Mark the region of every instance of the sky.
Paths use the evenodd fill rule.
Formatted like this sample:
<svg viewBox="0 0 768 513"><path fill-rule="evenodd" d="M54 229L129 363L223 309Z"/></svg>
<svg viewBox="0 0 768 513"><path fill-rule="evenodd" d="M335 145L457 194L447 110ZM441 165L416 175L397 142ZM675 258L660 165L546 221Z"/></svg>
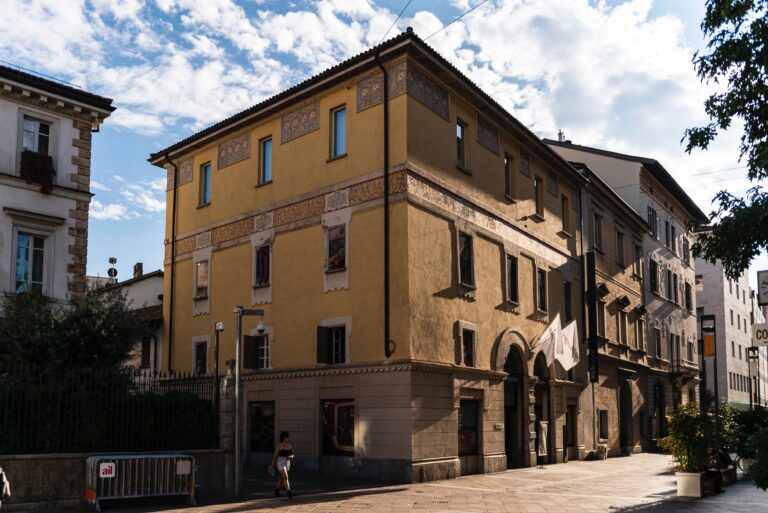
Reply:
<svg viewBox="0 0 768 513"><path fill-rule="evenodd" d="M165 215L165 172L146 163L148 155L279 92L380 42L400 11L409 4L388 38L410 26L424 39L483 0L150 0L16 0L4 3L0 24L0 60L44 73L113 99L117 109L94 137L88 263L88 274L105 276L109 257L117 258L118 278L130 278L134 262L143 261L145 271L162 268ZM657 158L707 214L713 210L712 197L721 188L740 195L749 187L738 149L740 133L738 123L706 152L686 154L680 140L685 129L706 122L702 103L716 86L700 83L691 64L692 55L706 44L698 26L704 14L704 0L486 0L484 4L430 38L427 42L539 136L555 138L559 129L575 143ZM751 269L768 269L768 258L764 254Z"/></svg>

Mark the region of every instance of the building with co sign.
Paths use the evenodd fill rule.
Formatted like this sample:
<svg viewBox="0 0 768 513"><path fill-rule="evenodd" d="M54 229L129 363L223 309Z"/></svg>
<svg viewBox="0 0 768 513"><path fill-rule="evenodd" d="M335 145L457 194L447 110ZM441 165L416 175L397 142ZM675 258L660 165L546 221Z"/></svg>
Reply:
<svg viewBox="0 0 768 513"><path fill-rule="evenodd" d="M84 293L86 289L85 273L86 269L89 205L91 200L90 183L92 134L115 109L110 100L62 83L0 65L0 209L0 291L15 293L30 291L39 292L53 301L64 304L70 296Z"/></svg>
<svg viewBox="0 0 768 513"><path fill-rule="evenodd" d="M581 299L579 188L586 179L415 35L409 31L150 157L150 161L168 173L163 365L164 369L212 371L216 321L231 321L235 305L264 309L263 329L257 331L258 318L244 317L244 333L252 336L244 382L244 442L250 464L262 464L272 457L276 431L291 431L298 466L400 480L428 480L582 457L592 448L592 419L584 362L579 357ZM234 357L234 338L224 332L218 357L221 362ZM568 351L541 333L560 334L571 333Z"/></svg>

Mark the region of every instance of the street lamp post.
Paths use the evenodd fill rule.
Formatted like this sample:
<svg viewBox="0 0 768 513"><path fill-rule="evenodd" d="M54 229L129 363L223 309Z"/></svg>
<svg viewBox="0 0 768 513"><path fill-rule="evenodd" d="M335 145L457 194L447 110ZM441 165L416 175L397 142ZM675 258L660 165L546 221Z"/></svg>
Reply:
<svg viewBox="0 0 768 513"><path fill-rule="evenodd" d="M237 318L236 329L235 382L235 438L234 442L235 450L235 482L234 487L235 497L239 497L241 484L241 451L240 447L241 431L241 382L240 378L241 360L242 316L257 316L261 317L257 329L261 332L265 331L263 322L264 310L258 309L245 309L241 306L236 306L234 312Z"/></svg>
<svg viewBox="0 0 768 513"><path fill-rule="evenodd" d="M718 384L719 380L717 351L716 344L716 319L715 315L710 314L701 316L701 321L702 337L704 344L705 352L705 356L713 356L713 384L715 399L715 436L718 436L720 429L719 406L719 388Z"/></svg>
<svg viewBox="0 0 768 513"><path fill-rule="evenodd" d="M757 377L756 382L757 392L756 397L759 406L759 358L758 347L751 346L747 347L748 359L749 390L750 398L750 410L754 409L755 390L753 390L752 377L752 361L755 361L757 365Z"/></svg>

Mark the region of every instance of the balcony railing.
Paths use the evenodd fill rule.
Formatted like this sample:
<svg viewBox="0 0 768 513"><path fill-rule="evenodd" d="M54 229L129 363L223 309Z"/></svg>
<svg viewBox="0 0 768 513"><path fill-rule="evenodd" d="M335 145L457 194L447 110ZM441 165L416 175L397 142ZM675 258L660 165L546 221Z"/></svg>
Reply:
<svg viewBox="0 0 768 513"><path fill-rule="evenodd" d="M49 155L43 154L28 150L24 150L21 154L20 169L20 177L30 182L41 184L41 192L48 193L52 190L55 177L55 172L53 164L53 158Z"/></svg>

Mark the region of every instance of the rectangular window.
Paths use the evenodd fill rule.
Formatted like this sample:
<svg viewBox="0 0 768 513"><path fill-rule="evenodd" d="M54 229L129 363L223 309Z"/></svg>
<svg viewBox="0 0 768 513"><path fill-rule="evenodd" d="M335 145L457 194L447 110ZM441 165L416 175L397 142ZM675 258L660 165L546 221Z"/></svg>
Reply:
<svg viewBox="0 0 768 513"><path fill-rule="evenodd" d="M540 312L548 312L548 302L547 293L548 289L547 280L547 274L546 270L542 269L537 269L537 307Z"/></svg>
<svg viewBox="0 0 768 513"><path fill-rule="evenodd" d="M340 157L346 155L346 137L347 133L346 112L346 107L341 107L332 111L332 139L331 144L332 150L331 157L334 158Z"/></svg>
<svg viewBox="0 0 768 513"><path fill-rule="evenodd" d="M638 350L645 350L645 322L643 318L637 318L635 322L636 334L636 341Z"/></svg>
<svg viewBox="0 0 768 513"><path fill-rule="evenodd" d="M682 247L683 261L684 261L686 265L690 265L690 243L687 237L684 236L682 240Z"/></svg>
<svg viewBox="0 0 768 513"><path fill-rule="evenodd" d="M253 287L261 287L268 286L270 283L271 246L268 244L256 248L255 253L255 260L254 267L255 265L254 282Z"/></svg>
<svg viewBox="0 0 768 513"><path fill-rule="evenodd" d="M531 166L530 155L524 151L520 151L520 169L521 173L528 177L532 176L531 175Z"/></svg>
<svg viewBox="0 0 768 513"><path fill-rule="evenodd" d="M675 346L675 337L674 333L669 335L668 344L668 350L667 359L671 361L673 361L675 352L674 350Z"/></svg>
<svg viewBox="0 0 768 513"><path fill-rule="evenodd" d="M670 223L667 219L665 222L665 243L666 247L671 248L670 226Z"/></svg>
<svg viewBox="0 0 768 513"><path fill-rule="evenodd" d="M469 329L462 329L462 357L463 365L471 367L475 367L475 332Z"/></svg>
<svg viewBox="0 0 768 513"><path fill-rule="evenodd" d="M566 195L562 195L561 199L562 231L566 233L570 233L571 229L570 214L569 199Z"/></svg>
<svg viewBox="0 0 768 513"><path fill-rule="evenodd" d="M470 287L474 287L473 256L473 241L471 236L463 232L459 232L459 280L461 285Z"/></svg>
<svg viewBox="0 0 768 513"><path fill-rule="evenodd" d="M658 214L654 207L649 204L647 208L648 211L647 220L649 227L650 234L657 239L659 238L658 227Z"/></svg>
<svg viewBox="0 0 768 513"><path fill-rule="evenodd" d="M692 287L690 283L686 282L685 285L685 306L688 311L691 312L693 311L693 302Z"/></svg>
<svg viewBox="0 0 768 513"><path fill-rule="evenodd" d="M152 337L143 337L141 342L140 355L140 365L142 369L150 368L151 363L151 359Z"/></svg>
<svg viewBox="0 0 768 513"><path fill-rule="evenodd" d="M667 299L672 300L673 298L672 277L672 272L671 270L667 270L666 275L666 279Z"/></svg>
<svg viewBox="0 0 768 513"><path fill-rule="evenodd" d="M49 153L51 129L50 123L37 119L28 116L24 116L23 121L22 149L46 155Z"/></svg>
<svg viewBox="0 0 768 513"><path fill-rule="evenodd" d="M657 262L651 259L649 262L650 286L652 292L659 293L659 277L658 266Z"/></svg>
<svg viewBox="0 0 768 513"><path fill-rule="evenodd" d="M679 297L679 292L680 290L679 285L678 276L675 272L673 275L673 300L676 304L680 304Z"/></svg>
<svg viewBox="0 0 768 513"><path fill-rule="evenodd" d="M480 421L480 412L479 401L471 400L460 400L458 415L458 452L459 456L477 455L480 449L479 439L482 428Z"/></svg>
<svg viewBox="0 0 768 513"><path fill-rule="evenodd" d="M616 256L617 262L621 267L625 266L624 238L624 233L616 229Z"/></svg>
<svg viewBox="0 0 768 513"><path fill-rule="evenodd" d="M592 237L593 247L601 252L603 249L603 221L602 216L594 212L593 216L592 233Z"/></svg>
<svg viewBox="0 0 768 513"><path fill-rule="evenodd" d="M256 339L257 365L257 369L267 369L271 368L271 353L268 335L258 335Z"/></svg>
<svg viewBox="0 0 768 513"><path fill-rule="evenodd" d="M518 261L517 257L508 254L506 258L507 284L507 300L515 303L519 302L518 273Z"/></svg>
<svg viewBox="0 0 768 513"><path fill-rule="evenodd" d="M201 165L200 172L199 206L205 206L211 204L211 164L209 163Z"/></svg>
<svg viewBox="0 0 768 513"><path fill-rule="evenodd" d="M608 410L599 410L599 435L601 439L607 440L609 437L608 412Z"/></svg>
<svg viewBox="0 0 768 513"><path fill-rule="evenodd" d="M208 297L209 289L209 261L204 260L196 263L195 284L195 299L204 299Z"/></svg>
<svg viewBox="0 0 768 513"><path fill-rule="evenodd" d="M275 444L275 401L248 402L250 452L273 453Z"/></svg>
<svg viewBox="0 0 768 513"><path fill-rule="evenodd" d="M670 248L673 252L677 253L677 241L676 228L673 223L670 225L671 237L671 243Z"/></svg>
<svg viewBox="0 0 768 513"><path fill-rule="evenodd" d="M731 308L730 313L730 323L733 327L734 323L734 312Z"/></svg>
<svg viewBox="0 0 768 513"><path fill-rule="evenodd" d="M694 362L694 346L692 342L688 342L687 345L687 360L690 362Z"/></svg>
<svg viewBox="0 0 768 513"><path fill-rule="evenodd" d="M653 332L654 336L654 350L653 352L655 357L661 358L661 347L662 341L661 330L658 328L654 328Z"/></svg>
<svg viewBox="0 0 768 513"><path fill-rule="evenodd" d="M331 328L330 329L330 338L331 364L338 364L346 362L346 326L336 326Z"/></svg>
<svg viewBox="0 0 768 513"><path fill-rule="evenodd" d="M598 336L605 338L605 325L606 303L601 300L596 301L597 319L597 332Z"/></svg>
<svg viewBox="0 0 768 513"><path fill-rule="evenodd" d="M566 280L563 285L564 303L564 317L566 322L573 320L572 297L572 283Z"/></svg>
<svg viewBox="0 0 768 513"><path fill-rule="evenodd" d="M46 238L42 236L21 231L17 233L16 244L15 279L15 293L28 292L32 292L43 293L44 270L45 266L45 246Z"/></svg>
<svg viewBox="0 0 768 513"><path fill-rule="evenodd" d="M262 139L260 143L260 183L263 184L268 183L272 181L272 137L267 137L269 138Z"/></svg>
<svg viewBox="0 0 768 513"><path fill-rule="evenodd" d="M505 154L504 159L504 163L505 197L511 200L514 198L514 186L513 163L513 158L507 154Z"/></svg>
<svg viewBox="0 0 768 513"><path fill-rule="evenodd" d="M208 370L208 346L207 342L201 341L203 342L196 342L194 345L194 369L196 375L206 375Z"/></svg>
<svg viewBox="0 0 768 513"><path fill-rule="evenodd" d="M729 279L728 278L729 293L732 294L733 292L733 284L731 280Z"/></svg>
<svg viewBox="0 0 768 513"><path fill-rule="evenodd" d="M340 225L328 229L327 234L328 239L327 248L327 272L338 272L346 270L346 225Z"/></svg>
<svg viewBox="0 0 768 513"><path fill-rule="evenodd" d="M633 272L636 277L642 277L642 247L637 244L633 244Z"/></svg>
<svg viewBox="0 0 768 513"><path fill-rule="evenodd" d="M544 212L543 199L543 183L542 179L538 176L534 176L533 184L534 188L535 214L538 216L543 218Z"/></svg>
<svg viewBox="0 0 768 513"><path fill-rule="evenodd" d="M695 287L697 292L703 292L704 288L704 284L703 275L695 275Z"/></svg>
<svg viewBox="0 0 768 513"><path fill-rule="evenodd" d="M736 296L738 300L739 294L739 285L740 284L736 283Z"/></svg>
<svg viewBox="0 0 768 513"><path fill-rule="evenodd" d="M466 142L467 136L467 124L460 120L457 120L456 127L457 155L456 156L458 166L463 169L467 169L467 146Z"/></svg>
<svg viewBox="0 0 768 513"><path fill-rule="evenodd" d="M732 354L732 358L733 356L735 359L736 353L735 347L735 343L733 340L731 343Z"/></svg>
<svg viewBox="0 0 768 513"><path fill-rule="evenodd" d="M624 345L628 345L627 322L628 317L626 311L618 311L618 333L619 343Z"/></svg>
<svg viewBox="0 0 768 513"><path fill-rule="evenodd" d="M322 400L322 417L321 421L322 431L322 448L323 454L353 456L355 451L355 403L353 399Z"/></svg>

